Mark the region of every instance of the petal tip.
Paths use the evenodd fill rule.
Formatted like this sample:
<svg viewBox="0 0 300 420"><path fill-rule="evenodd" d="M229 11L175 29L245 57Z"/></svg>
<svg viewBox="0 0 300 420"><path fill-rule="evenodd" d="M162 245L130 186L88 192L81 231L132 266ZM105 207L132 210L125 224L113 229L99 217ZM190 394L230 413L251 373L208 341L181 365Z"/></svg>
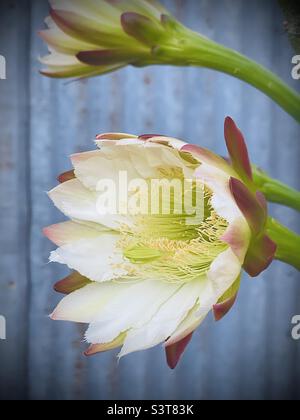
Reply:
<svg viewBox="0 0 300 420"><path fill-rule="evenodd" d="M193 332L192 332L181 340L165 348L167 363L170 369L174 370L175 369L185 350L187 346L191 340L193 335Z"/></svg>
<svg viewBox="0 0 300 420"><path fill-rule="evenodd" d="M56 311L53 311L49 316L50 319L53 320L58 320L59 319L56 313Z"/></svg>
<svg viewBox="0 0 300 420"><path fill-rule="evenodd" d="M217 323L219 321L227 315L233 306L236 301L237 296L237 292L235 295L228 299L223 302L217 304L213 306L213 312L215 320Z"/></svg>
<svg viewBox="0 0 300 420"><path fill-rule="evenodd" d="M87 357L91 357L91 356L96 354L95 352L94 345L90 345L88 348L88 349L85 350L83 354L85 354L83 355Z"/></svg>
<svg viewBox="0 0 300 420"><path fill-rule="evenodd" d="M244 137L242 133L234 121L231 117L226 117L224 125L224 135L227 148L231 161L232 166L233 168L243 180L252 181L253 177L252 172L249 156L246 143Z"/></svg>
<svg viewBox="0 0 300 420"><path fill-rule="evenodd" d="M75 172L74 170L70 170L70 171L65 172L61 174L57 177L57 181L61 184L71 180L75 178Z"/></svg>

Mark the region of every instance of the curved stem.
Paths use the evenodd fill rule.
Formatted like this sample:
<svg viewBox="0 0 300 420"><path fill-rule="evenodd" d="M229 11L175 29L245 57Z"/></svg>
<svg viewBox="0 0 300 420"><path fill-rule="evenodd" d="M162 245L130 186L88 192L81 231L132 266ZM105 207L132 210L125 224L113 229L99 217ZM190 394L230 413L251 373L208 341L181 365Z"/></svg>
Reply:
<svg viewBox="0 0 300 420"><path fill-rule="evenodd" d="M272 178L266 173L260 169L253 165L252 167L253 175L254 182L257 188L265 195L266 199L270 202L278 203L294 209L300 212L300 192L277 180Z"/></svg>
<svg viewBox="0 0 300 420"><path fill-rule="evenodd" d="M199 66L206 67L226 73L246 82L263 92L273 100L300 123L300 95L294 91L278 77L273 73L249 58L229 48L225 47L198 34L185 28L181 28L177 32L174 38L163 46L154 48L152 53L154 57L159 59L159 64L169 64L181 66Z"/></svg>
<svg viewBox="0 0 300 420"><path fill-rule="evenodd" d="M276 259L291 265L300 271L300 236L287 228L274 219L269 217L267 224L267 233L272 240L277 244Z"/></svg>

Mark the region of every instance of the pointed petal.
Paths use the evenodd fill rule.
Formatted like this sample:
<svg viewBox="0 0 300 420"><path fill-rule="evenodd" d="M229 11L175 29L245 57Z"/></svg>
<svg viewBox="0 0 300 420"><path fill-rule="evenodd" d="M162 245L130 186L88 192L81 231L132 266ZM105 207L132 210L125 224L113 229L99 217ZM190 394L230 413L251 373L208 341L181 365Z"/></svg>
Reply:
<svg viewBox="0 0 300 420"><path fill-rule="evenodd" d="M182 141L182 140L170 137L164 135L152 134L144 134L139 136L139 139L146 141L150 140L149 141L156 144L159 144L167 146L177 150L181 153L182 148L188 143ZM197 161L195 161L196 165Z"/></svg>
<svg viewBox="0 0 300 420"><path fill-rule="evenodd" d="M103 133L96 136L96 140L119 140L132 138L133 139L137 139L137 136L131 134L121 133Z"/></svg>
<svg viewBox="0 0 300 420"><path fill-rule="evenodd" d="M139 177L138 173L135 169L126 148L121 149L121 148L114 147L109 150L103 148L92 153L81 153L70 156L74 168L77 179L87 188L98 192L100 198L102 193L107 194L101 185L101 180L109 180L109 183L113 182L112 188L115 188L115 194L121 194L126 192L126 185L121 185L120 180L120 173L125 171L128 182ZM118 214L118 206L116 205L114 211ZM121 186L123 187L122 192L121 191Z"/></svg>
<svg viewBox="0 0 300 420"><path fill-rule="evenodd" d="M213 311L215 320L218 321L222 319L230 310L236 301L237 295L236 293L234 296L228 299L221 303L219 303L213 306Z"/></svg>
<svg viewBox="0 0 300 420"><path fill-rule="evenodd" d="M93 239L99 237L102 233L106 233L109 231L104 226L102 229L101 225L85 224L72 221L64 222L52 225L43 229L44 235L55 244L58 246L61 246L84 239Z"/></svg>
<svg viewBox="0 0 300 420"><path fill-rule="evenodd" d="M90 325L86 333L86 338L89 343L105 343L110 342L116 338L122 332L128 331L132 328L142 327L150 321L160 308L176 291L180 286L174 284L170 284L156 280L146 280L136 283L127 284L127 288L116 296L103 311L99 311L97 317Z"/></svg>
<svg viewBox="0 0 300 420"><path fill-rule="evenodd" d="M256 198L245 185L239 179L231 178L229 182L231 192L239 208L244 215L247 220L250 227L254 234L258 234L263 231L264 226L266 221L266 214L264 209Z"/></svg>
<svg viewBox="0 0 300 420"><path fill-rule="evenodd" d="M74 179L59 185L49 192L48 195L58 209L63 212L66 216L72 219L75 219L101 223L97 210L96 205L97 198L96 194L85 188L78 179Z"/></svg>
<svg viewBox="0 0 300 420"><path fill-rule="evenodd" d="M252 171L251 167L247 147L243 135L234 122L229 116L225 120L225 125L224 130L226 143L227 147L231 160L233 168L244 181L252 180Z"/></svg>
<svg viewBox="0 0 300 420"><path fill-rule="evenodd" d="M95 45L91 43L87 43L80 40L74 38L68 35L59 28L55 23L51 17L46 17L45 22L49 29L43 30L38 32L38 35L47 43L50 48L62 53L74 55L80 51L84 50L95 49ZM98 43L98 50L100 46Z"/></svg>
<svg viewBox="0 0 300 420"><path fill-rule="evenodd" d="M100 22L95 18L88 18L70 11L60 10L55 10L51 9L50 14L53 20L61 30L70 36L81 41L94 44L95 46L116 47L127 42L130 45L136 45L135 40L131 39L117 26L112 26L107 23Z"/></svg>
<svg viewBox="0 0 300 420"><path fill-rule="evenodd" d="M121 250L117 246L120 236L112 233L102 233L100 232L97 238L87 238L66 244L51 253L50 257L50 261L68 265L69 268L75 270L84 276L95 282L105 282L125 276L128 274L128 270L131 265L124 260Z"/></svg>
<svg viewBox="0 0 300 420"><path fill-rule="evenodd" d="M193 333L191 333L180 341L176 343L166 347L165 352L166 350L166 356L168 365L171 369L175 369L177 365L187 346L191 340Z"/></svg>
<svg viewBox="0 0 300 420"><path fill-rule="evenodd" d="M207 280L202 282L204 286L199 294L199 300L186 317L168 339L166 343L166 346L176 343L194 331L203 321L214 305L230 298L238 291L241 271L241 264L230 248L223 253L219 255L212 265L209 271Z"/></svg>
<svg viewBox="0 0 300 420"><path fill-rule="evenodd" d="M264 235L251 244L251 246L247 254L243 267L248 274L252 277L256 277L270 265L274 258L277 246L267 235Z"/></svg>
<svg viewBox="0 0 300 420"><path fill-rule="evenodd" d="M98 140L97 142L100 146L101 151L110 159L114 156L115 163L122 171L126 162L129 162L131 166L131 172L134 170L138 172L138 177L141 177L145 179L150 178L157 179L158 173L157 171L164 167L177 167L182 170L186 178L191 179L193 178L195 168L188 165L186 159L183 159L180 152L177 148L169 147L171 139L167 138L157 137L147 141L137 138L132 138L116 140ZM160 139L168 139L168 144L160 144ZM145 148L147 148L146 154L145 152Z"/></svg>
<svg viewBox="0 0 300 420"><path fill-rule="evenodd" d="M77 272L73 272L73 273L58 282L54 285L54 290L59 293L65 294L69 294L91 283L91 281Z"/></svg>
<svg viewBox="0 0 300 420"><path fill-rule="evenodd" d="M39 59L39 60L45 67L40 73L50 77L58 78L69 77L91 77L102 74L108 73L114 70L116 70L125 65L125 63L120 63L108 66L89 66L82 63L74 56L60 53L55 50L51 50L51 53Z"/></svg>
<svg viewBox="0 0 300 420"><path fill-rule="evenodd" d="M74 170L70 170L70 171L65 172L62 174L58 176L58 179L57 177L58 182L63 183L75 178L75 175Z"/></svg>
<svg viewBox="0 0 300 420"><path fill-rule="evenodd" d="M126 335L126 333L121 333L116 339L109 343L99 344L93 344L84 352L85 356L91 356L100 353L115 349L116 348L121 347L125 339Z"/></svg>
<svg viewBox="0 0 300 420"><path fill-rule="evenodd" d="M58 209L64 213L67 217L81 221L88 222L93 222L112 229L118 229L122 223L130 223L129 217L118 214L102 214L99 210L99 204L98 199L101 194L87 188L76 178L59 185L48 193L50 198Z"/></svg>
<svg viewBox="0 0 300 420"><path fill-rule="evenodd" d="M229 248L220 254L214 261L211 265L208 273L208 277L212 284L213 290L213 295L214 301L210 304L209 311L213 305L217 303L226 296L227 297L226 293L227 293L235 287L236 287L236 282L239 277L241 273L241 263L231 249ZM211 303L207 300L207 305ZM205 307L204 310L208 310ZM201 312L201 305L200 310Z"/></svg>
<svg viewBox="0 0 300 420"><path fill-rule="evenodd" d="M139 326L128 331L125 341L119 356L122 357L128 354L136 351L148 349L166 341L170 337L185 318L201 296L201 292L204 286L202 281L195 280L183 285L167 300L160 306L158 310L148 323L140 324ZM211 304L209 310L210 310L212 305Z"/></svg>
<svg viewBox="0 0 300 420"><path fill-rule="evenodd" d="M49 0L50 5L53 9L57 10L61 10L78 13L81 16L92 19L96 19L101 22L104 20L114 23L112 22L118 23L120 16L120 12L114 7L114 3L119 0L114 0L110 2L110 0L71 0Z"/></svg>
<svg viewBox="0 0 300 420"><path fill-rule="evenodd" d="M230 310L234 304L236 300L239 289L240 288L241 274L240 274L237 279L232 285L224 294L219 300L218 303L213 306L213 311L216 322L217 321L221 320Z"/></svg>
<svg viewBox="0 0 300 420"><path fill-rule="evenodd" d="M111 300L113 299L126 288L129 286L112 282L101 283L93 282L69 294L62 299L52 314L51 319L55 320L76 322L81 323L88 323L92 322L100 311L107 306L110 305Z"/></svg>
<svg viewBox="0 0 300 420"><path fill-rule="evenodd" d="M57 79L64 78L72 78L78 80L85 78L91 78L97 76L106 74L117 70L125 66L127 63L120 63L120 64L109 66L102 66L94 67L85 65L71 66L55 66L50 64L46 69L40 70L40 74L48 77Z"/></svg>

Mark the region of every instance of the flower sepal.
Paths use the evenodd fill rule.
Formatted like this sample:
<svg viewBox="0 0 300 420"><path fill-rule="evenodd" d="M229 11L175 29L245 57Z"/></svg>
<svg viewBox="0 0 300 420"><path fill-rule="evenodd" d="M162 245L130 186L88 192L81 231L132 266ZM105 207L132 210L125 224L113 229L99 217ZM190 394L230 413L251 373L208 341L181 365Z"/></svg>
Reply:
<svg viewBox="0 0 300 420"><path fill-rule="evenodd" d="M230 178L230 188L236 202L241 211L247 220L252 233L251 240L245 258L243 266L244 270L252 277L256 277L269 266L275 257L277 246L267 235L266 231L268 216L266 202L263 196L259 191L255 194L248 190L242 182L234 178Z"/></svg>
<svg viewBox="0 0 300 420"><path fill-rule="evenodd" d="M220 321L231 309L234 305L236 301L238 293L240 286L241 279L241 275L240 274L238 278L219 300L218 303L213 306L213 312L215 320L216 321Z"/></svg>
<svg viewBox="0 0 300 420"><path fill-rule="evenodd" d="M191 333L179 341L173 344L166 346L166 357L167 363L170 368L171 369L175 369L186 348L192 339L193 333Z"/></svg>

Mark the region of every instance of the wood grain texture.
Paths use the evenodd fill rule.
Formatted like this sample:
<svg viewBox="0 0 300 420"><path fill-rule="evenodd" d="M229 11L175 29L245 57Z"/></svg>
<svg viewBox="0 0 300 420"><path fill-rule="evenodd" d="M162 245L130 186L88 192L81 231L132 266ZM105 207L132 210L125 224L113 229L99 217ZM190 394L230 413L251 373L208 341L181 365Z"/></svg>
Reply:
<svg viewBox="0 0 300 420"><path fill-rule="evenodd" d="M209 317L195 335L176 371L170 371L165 364L164 353L160 347L128 356L117 365L116 351L87 359L82 355L85 345L81 342L85 326L50 321L48 315L60 299L51 286L69 272L63 267L47 263L49 253L53 247L41 234L42 227L63 220L61 215L50 203L45 192L56 185L56 175L69 169L68 154L93 148L93 138L98 132L116 131L140 133L155 132L176 136L224 154L223 123L225 115L232 116L244 132L248 142L252 160L278 178L299 188L300 129L296 122L260 92L233 78L206 69L159 67L141 69L127 68L113 74L90 80L72 83L47 79L39 75L37 57L47 51L36 34L49 10L46 0L8 1L1 2L0 29L0 53L6 56L8 64L8 79L0 82L0 313L7 317L8 341L0 341L0 398L63 399L127 399L300 398L300 343L291 339L291 317L300 313L300 277L295 270L277 262L265 273L255 280L244 277L238 300L232 311L218 324ZM282 15L272 0L246 2L239 0L165 0L165 4L186 24L219 42L239 50L270 68L298 90L300 82L293 82L290 76L292 51L282 28ZM293 229L300 230L299 216L293 211L271 205L271 212Z"/></svg>

